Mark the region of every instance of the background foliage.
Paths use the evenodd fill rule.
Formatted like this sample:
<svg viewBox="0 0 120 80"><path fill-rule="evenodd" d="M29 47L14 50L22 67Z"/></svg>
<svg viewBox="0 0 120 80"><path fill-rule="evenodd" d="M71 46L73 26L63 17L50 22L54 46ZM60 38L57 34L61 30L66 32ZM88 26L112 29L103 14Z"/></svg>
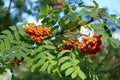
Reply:
<svg viewBox="0 0 120 80"><path fill-rule="evenodd" d="M33 3L32 1L26 0L10 0L10 2L8 8L4 8L4 0L1 0L0 3L0 26L1 30L0 41L0 73L4 72L6 68L10 68L14 73L13 79L18 80L24 80L22 79L29 80L39 79L42 80L65 80L69 80L73 79L77 80L82 79L84 80L85 78L94 80L97 79L110 80L108 79L115 80L120 79L119 74L120 76L120 70L119 65L120 67L120 61L119 56L120 58L120 54L119 47L120 49L120 44L119 40L112 38L113 29L114 30L116 30L120 25L120 19L114 14L107 15L106 11L107 10L103 8L99 8L99 3L98 5L96 1L93 1L94 5L93 6L89 5L85 5L84 2L79 1L79 4L73 5L75 4L70 3L69 1L67 2L63 0L61 3L65 5L63 6L59 4L53 0L48 1L46 0L37 0ZM103 43L103 50L98 53L97 54L96 58L91 59L87 56L82 56L80 51L76 49L72 50L67 50L59 51L59 48L62 48L64 44L63 45L62 40L69 38L72 39L77 39L81 34L79 35L78 33L81 28L81 26L83 26L88 29L91 30L93 29L95 32L95 34L101 34L103 35L102 39ZM51 28L51 32L50 36L46 36L44 41L42 43L38 44L37 44L30 40L30 36L29 35L25 33L23 28L27 25L26 21L21 24L22 25L17 26L16 24L24 20L23 14L32 15L37 18L35 19L37 20L42 19L42 25L43 27L50 26ZM11 62L13 61L16 56L19 60L23 56L25 60L21 66L13 67L11 66ZM10 10L12 9L16 11L15 15ZM76 12L76 8L80 8L80 11ZM116 27L111 27L111 25L116 25ZM51 39L51 38L55 37L55 40ZM60 15L63 14L63 16ZM10 26L13 25L15 26Z"/></svg>

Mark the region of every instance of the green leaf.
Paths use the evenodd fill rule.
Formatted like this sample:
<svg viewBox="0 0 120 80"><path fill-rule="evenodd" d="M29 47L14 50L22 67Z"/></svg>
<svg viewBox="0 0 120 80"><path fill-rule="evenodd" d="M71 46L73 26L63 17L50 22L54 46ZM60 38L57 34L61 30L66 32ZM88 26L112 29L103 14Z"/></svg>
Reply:
<svg viewBox="0 0 120 80"><path fill-rule="evenodd" d="M120 25L120 18L118 19L117 20L117 24ZM120 26L119 27L120 29Z"/></svg>
<svg viewBox="0 0 120 80"><path fill-rule="evenodd" d="M6 34L10 34L12 33L8 30L4 30L0 33Z"/></svg>
<svg viewBox="0 0 120 80"><path fill-rule="evenodd" d="M54 45L53 44L50 40L44 40L43 42L50 45Z"/></svg>
<svg viewBox="0 0 120 80"><path fill-rule="evenodd" d="M96 33L99 34L103 35L102 38L102 40L105 40L109 39L109 36L103 28L100 28L100 26L95 26L94 24L93 29L96 29Z"/></svg>
<svg viewBox="0 0 120 80"><path fill-rule="evenodd" d="M42 23L45 23L50 21L50 18L48 16L46 19L45 17L42 21Z"/></svg>
<svg viewBox="0 0 120 80"><path fill-rule="evenodd" d="M93 0L93 4L94 3L96 8L100 7L99 6L98 3L94 0Z"/></svg>
<svg viewBox="0 0 120 80"><path fill-rule="evenodd" d="M68 3L64 0L61 0L62 3L66 4Z"/></svg>
<svg viewBox="0 0 120 80"><path fill-rule="evenodd" d="M13 55L16 57L20 60L21 58L21 54L19 54L19 51L15 51L17 52Z"/></svg>
<svg viewBox="0 0 120 80"><path fill-rule="evenodd" d="M0 41L0 53L4 53L5 45L3 41L1 39Z"/></svg>
<svg viewBox="0 0 120 80"><path fill-rule="evenodd" d="M84 2L80 2L78 5L81 7L84 6Z"/></svg>
<svg viewBox="0 0 120 80"><path fill-rule="evenodd" d="M34 61L34 59L26 58L27 64L25 65L29 66L32 66Z"/></svg>
<svg viewBox="0 0 120 80"><path fill-rule="evenodd" d="M33 51L31 49L24 47L22 47L22 50L26 53L31 53Z"/></svg>
<svg viewBox="0 0 120 80"><path fill-rule="evenodd" d="M47 70L48 74L50 74L52 70L53 66L51 63L49 66L48 64L48 69Z"/></svg>
<svg viewBox="0 0 120 80"><path fill-rule="evenodd" d="M65 21L65 25L69 24L70 20L69 18Z"/></svg>
<svg viewBox="0 0 120 80"><path fill-rule="evenodd" d="M116 18L117 17L116 14L111 14L111 16L110 14L111 18Z"/></svg>
<svg viewBox="0 0 120 80"><path fill-rule="evenodd" d="M10 57L9 55L9 60L12 61L13 61L16 56L16 53L12 54Z"/></svg>
<svg viewBox="0 0 120 80"><path fill-rule="evenodd" d="M74 13L70 7L70 10L69 11L71 16L77 21L79 21L79 16Z"/></svg>
<svg viewBox="0 0 120 80"><path fill-rule="evenodd" d="M15 42L14 37L11 33L10 35L9 33L8 38L11 43Z"/></svg>
<svg viewBox="0 0 120 80"><path fill-rule="evenodd" d="M46 5L46 9L47 11L52 10L52 6Z"/></svg>
<svg viewBox="0 0 120 80"><path fill-rule="evenodd" d="M93 11L89 12L89 16L93 17L97 17L98 14L96 10L91 10Z"/></svg>
<svg viewBox="0 0 120 80"><path fill-rule="evenodd" d="M58 55L57 57L61 57L62 55L66 53L70 53L72 51L68 50L62 50Z"/></svg>
<svg viewBox="0 0 120 80"><path fill-rule="evenodd" d="M78 76L83 80L87 79L86 78L86 76L83 72L83 70L82 72L79 66L77 66L77 68Z"/></svg>
<svg viewBox="0 0 120 80"><path fill-rule="evenodd" d="M69 56L66 56L61 58L60 59L58 63L58 64L62 64L64 62L71 59L70 58Z"/></svg>
<svg viewBox="0 0 120 80"><path fill-rule="evenodd" d="M50 62L45 62L41 68L40 71L44 71L43 72L47 70L49 63Z"/></svg>
<svg viewBox="0 0 120 80"><path fill-rule="evenodd" d="M74 70L74 69L75 68L72 67L68 68L65 72L66 77L67 76L71 74Z"/></svg>
<svg viewBox="0 0 120 80"><path fill-rule="evenodd" d="M63 64L62 64L60 68L61 72L62 71L72 66L72 63L71 62L67 62Z"/></svg>
<svg viewBox="0 0 120 80"><path fill-rule="evenodd" d="M94 29L97 33L98 34L102 34L106 33L103 27L102 25L102 27L99 25L92 24L90 25L92 29Z"/></svg>
<svg viewBox="0 0 120 80"><path fill-rule="evenodd" d="M45 52L42 52L37 55L36 56L34 59L36 62L38 59L45 58L46 57Z"/></svg>
<svg viewBox="0 0 120 80"><path fill-rule="evenodd" d="M47 58L44 58L40 59L37 63L32 66L31 71L32 72L34 72L35 69L40 66L43 65L46 59Z"/></svg>
<svg viewBox="0 0 120 80"><path fill-rule="evenodd" d="M54 59L55 57L50 53L46 51L46 53L45 53L49 59Z"/></svg>
<svg viewBox="0 0 120 80"><path fill-rule="evenodd" d="M81 62L79 60L75 59L73 59L73 65L75 66L79 64Z"/></svg>
<svg viewBox="0 0 120 80"><path fill-rule="evenodd" d="M102 36L102 40L106 40L110 38L109 37L107 33L102 34L102 33L100 34L104 35ZM101 30L101 32L102 32L102 31Z"/></svg>
<svg viewBox="0 0 120 80"><path fill-rule="evenodd" d="M73 78L77 77L77 71L75 70L71 75L72 80Z"/></svg>
<svg viewBox="0 0 120 80"><path fill-rule="evenodd" d="M11 45L8 39L6 37L4 41L4 42L6 50L7 51L8 51Z"/></svg>
<svg viewBox="0 0 120 80"><path fill-rule="evenodd" d="M34 48L33 44L25 43L23 41L24 46L27 48L33 49Z"/></svg>
<svg viewBox="0 0 120 80"><path fill-rule="evenodd" d="M98 80L98 79L97 75L93 74L92 76L93 80Z"/></svg>
<svg viewBox="0 0 120 80"><path fill-rule="evenodd" d="M76 59L76 57L75 53L72 53L72 60L71 60L73 64L73 66L75 66L79 64L80 62L80 60Z"/></svg>
<svg viewBox="0 0 120 80"><path fill-rule="evenodd" d="M26 26L26 24L29 22L27 20L23 22L21 26L21 27Z"/></svg>
<svg viewBox="0 0 120 80"><path fill-rule="evenodd" d="M88 16L88 10L84 8L82 9L81 9L78 15L79 16Z"/></svg>
<svg viewBox="0 0 120 80"><path fill-rule="evenodd" d="M64 17L60 19L58 23L64 28L66 27L65 24L65 22L66 18Z"/></svg>
<svg viewBox="0 0 120 80"><path fill-rule="evenodd" d="M27 54L21 50L18 50L18 51L17 55L18 53L20 58L18 59L21 59L21 57L27 57Z"/></svg>
<svg viewBox="0 0 120 80"><path fill-rule="evenodd" d="M20 36L18 32L15 32L14 35L16 40L19 41L20 41Z"/></svg>
<svg viewBox="0 0 120 80"><path fill-rule="evenodd" d="M45 45L40 47L43 47L41 48L52 49L56 49L56 47L52 45Z"/></svg>
<svg viewBox="0 0 120 80"><path fill-rule="evenodd" d="M9 28L14 32L18 31L16 30L18 29L14 26L10 26Z"/></svg>
<svg viewBox="0 0 120 80"><path fill-rule="evenodd" d="M31 71L32 72L36 71L34 70L40 65L36 65L36 64L32 66Z"/></svg>
<svg viewBox="0 0 120 80"><path fill-rule="evenodd" d="M76 6L74 5L70 6L72 7L72 10L76 10Z"/></svg>
<svg viewBox="0 0 120 80"><path fill-rule="evenodd" d="M0 39L3 39L7 37L4 35L0 35Z"/></svg>
<svg viewBox="0 0 120 80"><path fill-rule="evenodd" d="M59 76L60 77L62 78L62 76L59 70L58 66L57 66L53 69L52 73L53 71L53 74L56 74L56 72Z"/></svg>
<svg viewBox="0 0 120 80"><path fill-rule="evenodd" d="M42 52L43 51L43 47L41 46L39 46L35 51L35 53ZM34 55L34 54L33 53L33 55Z"/></svg>
<svg viewBox="0 0 120 80"><path fill-rule="evenodd" d="M68 14L69 13L69 9L68 6L65 6L64 10L64 14Z"/></svg>
<svg viewBox="0 0 120 80"><path fill-rule="evenodd" d="M57 63L57 61L54 61L50 62L50 63L47 70L48 73L51 73L52 70Z"/></svg>
<svg viewBox="0 0 120 80"><path fill-rule="evenodd" d="M110 42L111 45L115 48L119 48L120 46L120 41L116 39L112 38L109 38Z"/></svg>
<svg viewBox="0 0 120 80"><path fill-rule="evenodd" d="M27 24L27 23L24 22L23 24L19 25L18 26L19 33L23 38L26 34L24 30L23 26Z"/></svg>

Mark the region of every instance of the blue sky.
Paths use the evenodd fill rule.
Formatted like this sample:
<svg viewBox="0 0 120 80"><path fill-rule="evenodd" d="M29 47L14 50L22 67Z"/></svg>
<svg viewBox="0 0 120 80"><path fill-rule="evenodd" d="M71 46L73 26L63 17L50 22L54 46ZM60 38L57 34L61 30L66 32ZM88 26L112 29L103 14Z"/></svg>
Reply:
<svg viewBox="0 0 120 80"><path fill-rule="evenodd" d="M99 5L100 8L108 8L109 13L112 14L118 14L116 15L120 16L120 0L95 0ZM93 4L92 1L93 0L82 0L87 4L91 4L89 5Z"/></svg>

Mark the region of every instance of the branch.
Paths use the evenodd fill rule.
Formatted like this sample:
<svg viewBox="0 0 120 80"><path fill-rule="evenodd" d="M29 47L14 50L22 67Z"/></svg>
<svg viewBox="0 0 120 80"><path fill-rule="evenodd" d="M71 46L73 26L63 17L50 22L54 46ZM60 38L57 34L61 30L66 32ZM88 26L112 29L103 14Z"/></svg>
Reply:
<svg viewBox="0 0 120 80"><path fill-rule="evenodd" d="M89 21L85 24L74 27L68 30L63 31L56 33L56 34L49 37L45 38L45 40L50 38L58 36L59 35L63 35L61 34L67 33L78 28L80 28L80 27L90 23L94 21L94 19L92 17L90 21Z"/></svg>
<svg viewBox="0 0 120 80"><path fill-rule="evenodd" d="M8 21L8 19L10 11L12 0L10 0L9 5L6 16L5 17L5 18L1 27L1 30L0 31L4 30Z"/></svg>
<svg viewBox="0 0 120 80"><path fill-rule="evenodd" d="M90 21L89 21L85 24L84 24L71 28L70 31L74 30L81 27L82 26L83 26L90 23L94 21L94 20L93 16Z"/></svg>
<svg viewBox="0 0 120 80"><path fill-rule="evenodd" d="M61 35L65 33L65 31L61 31L63 32L59 32L54 35L48 37L43 40L45 40L50 38L55 37L59 35Z"/></svg>

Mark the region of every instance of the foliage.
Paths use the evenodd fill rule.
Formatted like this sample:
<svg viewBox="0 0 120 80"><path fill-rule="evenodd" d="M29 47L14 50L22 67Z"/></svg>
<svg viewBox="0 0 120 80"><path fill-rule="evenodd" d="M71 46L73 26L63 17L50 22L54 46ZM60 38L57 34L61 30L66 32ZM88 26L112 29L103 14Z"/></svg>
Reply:
<svg viewBox="0 0 120 80"><path fill-rule="evenodd" d="M60 0L62 5L57 5L57 3L52 2L49 4L47 4L43 7L40 10L41 15L40 15L39 19L42 19L42 27L46 28L47 26L51 27L51 31L49 35L44 36L44 40L38 43L33 41L30 39L30 35L34 35L32 34L26 34L24 30L27 25L27 21L17 27L13 26L11 26L7 29L2 31L0 37L0 69L1 73L5 71L6 68L14 69L14 67L16 67L20 65L22 61L19 60L24 57L25 64L29 67L31 67L31 72L37 71L44 72L61 77L66 77L66 76L72 79L77 79L79 78L83 80L87 79L98 80L99 78L103 78L108 79L101 74L102 72L107 73L112 70L120 66L118 63L118 65L114 64L119 62L120 51L119 53L120 44L119 40L112 38L112 32L110 28L109 30L109 22L115 23L115 24L119 25L119 19L115 16L117 15L108 15L106 14L104 9L103 8L99 8L99 6L96 1L93 1L94 5L95 6L86 6L82 1L80 4L76 5L71 5L64 0ZM74 47L72 44L72 48L65 48L65 44L63 40L69 39L72 40L76 40L80 37L85 36L91 36L89 35L85 35L78 32L80 31L82 26L89 30L94 30L96 35L102 35L102 51L100 51L91 55L90 53L86 54L80 50L81 49ZM20 3L16 2L18 8L22 7L21 3L22 4L24 0L20 1ZM80 9L79 13L75 13L76 8L80 8ZM60 13L64 13L65 14L61 17ZM95 58L91 58L92 55L97 57ZM118 74L120 73L119 68L118 69ZM108 78L111 74L107 74ZM35 31L38 27L40 26L36 26ZM80 40L78 44L81 44ZM116 78L120 79L120 76ZM11 64L12 62L16 64ZM64 48L63 50L59 49ZM50 4L54 3L54 5ZM105 68L108 67L108 69ZM90 47L92 46L87 46Z"/></svg>

